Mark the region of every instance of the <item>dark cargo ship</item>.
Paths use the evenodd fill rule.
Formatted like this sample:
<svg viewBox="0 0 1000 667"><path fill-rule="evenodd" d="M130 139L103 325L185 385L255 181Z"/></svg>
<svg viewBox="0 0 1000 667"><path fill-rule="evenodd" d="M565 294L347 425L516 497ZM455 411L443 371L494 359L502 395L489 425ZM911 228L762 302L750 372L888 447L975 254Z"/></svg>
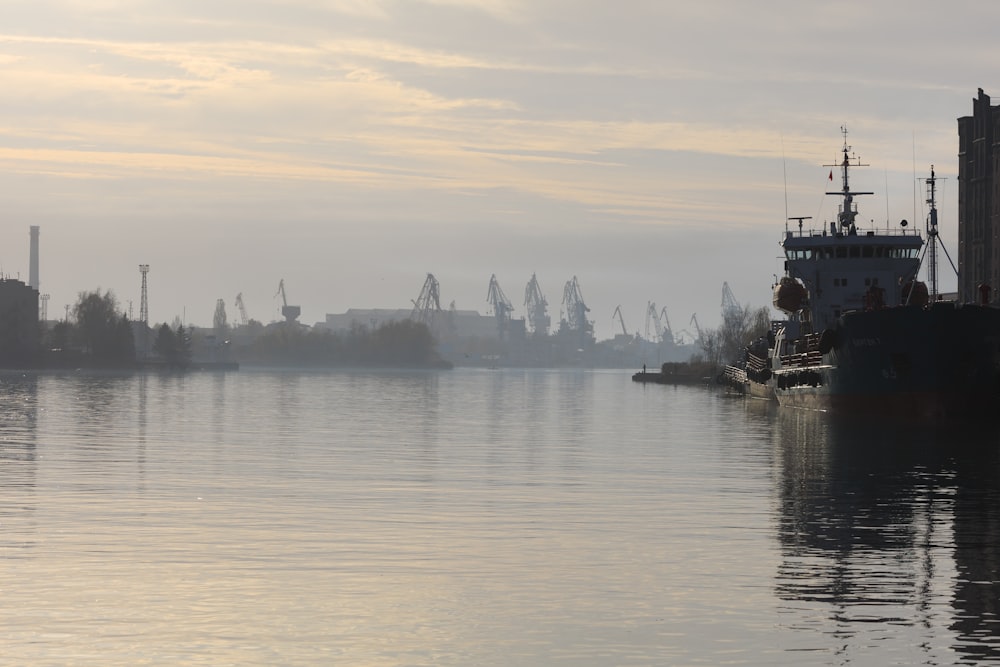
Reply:
<svg viewBox="0 0 1000 667"><path fill-rule="evenodd" d="M927 227L927 242L903 220L897 229L860 229L855 197L872 193L850 190L849 168L862 165L851 155L844 130L843 160L838 165L843 189L827 193L841 198L837 220L819 231L802 231L803 218L797 218L798 230L788 230L781 244L785 255L785 274L774 289L774 306L788 315L786 320L774 323L764 357L751 353L746 373L752 395L773 395L781 405L811 409L931 417L954 417L989 413L1000 405L1000 309L988 306L989 288L983 285L981 303L961 303L943 300L936 292L936 262L930 262L932 290L916 278L928 248L933 261L937 250L937 214L934 202L934 174L928 181L930 211Z"/></svg>

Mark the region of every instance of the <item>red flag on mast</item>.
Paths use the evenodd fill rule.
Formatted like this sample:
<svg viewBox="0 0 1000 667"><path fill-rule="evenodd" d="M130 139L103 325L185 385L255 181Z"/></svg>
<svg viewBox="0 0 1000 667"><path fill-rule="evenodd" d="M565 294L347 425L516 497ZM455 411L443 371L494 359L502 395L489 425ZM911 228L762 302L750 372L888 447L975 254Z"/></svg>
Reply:
<svg viewBox="0 0 1000 667"><path fill-rule="evenodd" d="M828 180L832 181L833 179L832 169L829 173L829 175Z"/></svg>

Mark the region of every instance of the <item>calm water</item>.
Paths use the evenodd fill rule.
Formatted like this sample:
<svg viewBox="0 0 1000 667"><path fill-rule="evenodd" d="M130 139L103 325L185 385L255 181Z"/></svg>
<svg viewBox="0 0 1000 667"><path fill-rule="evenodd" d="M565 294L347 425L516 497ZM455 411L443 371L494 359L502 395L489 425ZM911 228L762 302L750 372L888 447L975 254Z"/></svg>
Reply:
<svg viewBox="0 0 1000 667"><path fill-rule="evenodd" d="M824 415L787 411L701 389L636 385L626 372L456 370L437 373L241 373L179 377L2 376L0 398L0 663L29 665L781 665L1000 664L1000 427L988 434L834 420Z"/></svg>

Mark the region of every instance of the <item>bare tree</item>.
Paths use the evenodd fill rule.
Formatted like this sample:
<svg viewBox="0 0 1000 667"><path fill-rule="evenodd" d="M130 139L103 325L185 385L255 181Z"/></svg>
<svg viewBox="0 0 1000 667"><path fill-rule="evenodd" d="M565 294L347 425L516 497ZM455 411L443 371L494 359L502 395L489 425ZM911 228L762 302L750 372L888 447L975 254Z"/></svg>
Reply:
<svg viewBox="0 0 1000 667"><path fill-rule="evenodd" d="M723 311L723 322L717 330L703 330L699 343L705 355L705 359L716 366L735 362L749 343L766 334L770 327L770 313L766 307L753 309L748 305L733 306Z"/></svg>

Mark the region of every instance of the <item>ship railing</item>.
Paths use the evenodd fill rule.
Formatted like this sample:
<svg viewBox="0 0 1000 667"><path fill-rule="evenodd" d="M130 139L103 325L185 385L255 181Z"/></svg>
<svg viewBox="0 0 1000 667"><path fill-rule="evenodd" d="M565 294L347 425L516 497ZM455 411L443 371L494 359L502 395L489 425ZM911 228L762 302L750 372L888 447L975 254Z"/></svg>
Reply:
<svg viewBox="0 0 1000 667"><path fill-rule="evenodd" d="M729 365L724 367L719 379L720 383L741 391L745 388L749 381L746 371L743 369Z"/></svg>
<svg viewBox="0 0 1000 667"><path fill-rule="evenodd" d="M755 371L759 372L764 370L769 367L767 360L751 353L748 353L747 365L746 366L748 371Z"/></svg>
<svg viewBox="0 0 1000 667"><path fill-rule="evenodd" d="M780 356L781 363L783 367L803 367L814 366L822 364L822 354L818 349L805 352L785 355Z"/></svg>
<svg viewBox="0 0 1000 667"><path fill-rule="evenodd" d="M804 351L807 352L818 351L820 348L821 333L811 333L804 336L802 342Z"/></svg>
<svg viewBox="0 0 1000 667"><path fill-rule="evenodd" d="M867 228L857 227L854 234L848 231L838 230L831 232L830 228L819 228L811 227L800 229L788 229L785 234L786 238L811 238L816 237L839 238L885 236L920 236L920 230L915 227L911 229L902 227L894 228L890 227L874 228Z"/></svg>

